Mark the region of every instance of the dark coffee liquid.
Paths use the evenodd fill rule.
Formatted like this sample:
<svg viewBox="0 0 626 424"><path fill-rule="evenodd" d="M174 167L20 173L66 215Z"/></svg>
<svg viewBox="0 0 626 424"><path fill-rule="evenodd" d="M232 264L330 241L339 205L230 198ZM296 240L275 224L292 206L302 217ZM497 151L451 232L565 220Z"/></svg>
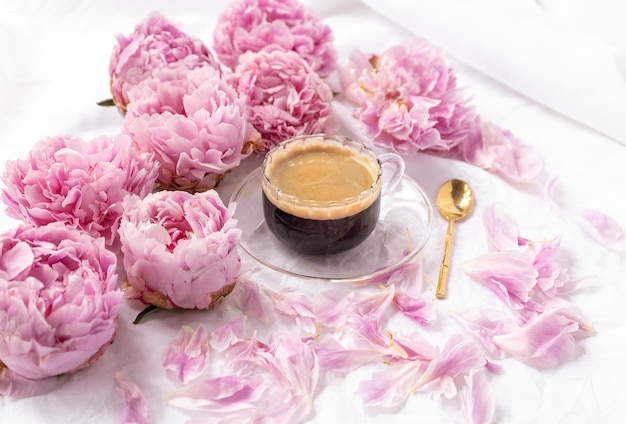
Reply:
<svg viewBox="0 0 626 424"><path fill-rule="evenodd" d="M380 197L365 209L353 215L344 218L319 220L297 217L281 210L268 200L267 196L263 192L263 205L266 222L271 232L291 249L303 254L320 255L342 252L351 249L365 240L375 227L378 220L380 208Z"/></svg>

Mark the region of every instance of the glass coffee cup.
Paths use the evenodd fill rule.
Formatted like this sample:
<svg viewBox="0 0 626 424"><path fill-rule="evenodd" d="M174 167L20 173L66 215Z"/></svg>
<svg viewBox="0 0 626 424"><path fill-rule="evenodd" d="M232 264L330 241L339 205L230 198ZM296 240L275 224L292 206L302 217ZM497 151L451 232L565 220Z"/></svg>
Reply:
<svg viewBox="0 0 626 424"><path fill-rule="evenodd" d="M404 174L404 163L401 157L392 153L377 155L362 143L342 136L334 135L316 134L296 137L282 142L267 153L262 166L262 196L264 219L271 233L291 249L302 254L323 255L338 253L354 248L364 241L374 230L379 218L382 192L393 188ZM391 174L385 176L385 185L383 189L383 165L390 165Z"/></svg>

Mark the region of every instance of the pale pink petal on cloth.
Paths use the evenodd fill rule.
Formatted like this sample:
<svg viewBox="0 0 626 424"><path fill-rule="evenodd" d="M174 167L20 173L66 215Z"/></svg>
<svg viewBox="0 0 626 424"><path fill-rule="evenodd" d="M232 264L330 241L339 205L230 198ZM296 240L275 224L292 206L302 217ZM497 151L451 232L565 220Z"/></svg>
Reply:
<svg viewBox="0 0 626 424"><path fill-rule="evenodd" d="M485 370L473 369L465 377L465 381L466 385L463 389L463 404L468 424L493 424L496 406L494 397L489 389Z"/></svg>
<svg viewBox="0 0 626 424"><path fill-rule="evenodd" d="M164 398L167 403L180 408L207 412L220 418L229 417L252 417L257 409L258 403L267 392L268 388L261 377L256 375L239 376L234 375L203 379L165 393Z"/></svg>
<svg viewBox="0 0 626 424"><path fill-rule="evenodd" d="M317 318L314 312L311 299L304 295L298 294L295 290L287 289L276 291L264 286L263 290L272 302L275 309L280 313L285 316L293 318L295 322L300 328L308 333L313 334L317 333Z"/></svg>
<svg viewBox="0 0 626 424"><path fill-rule="evenodd" d="M484 368L487 362L485 356L472 340L465 339L458 335L453 335L448 340L444 346L440 354L436 356L430 361L422 374L412 387L412 391L415 391L429 383L428 392L437 398L441 395L450 398L456 395L457 389L454 379L460 375L466 375L470 370Z"/></svg>
<svg viewBox="0 0 626 424"><path fill-rule="evenodd" d="M205 368L205 364L209 357L209 346L208 337L204 326L200 324L195 330L187 325L182 326L175 338L169 342L162 356L162 362L165 369L175 375L178 380L185 384L201 375Z"/></svg>
<svg viewBox="0 0 626 424"><path fill-rule="evenodd" d="M579 310L572 305L564 301L549 302L545 310L526 322L522 327L509 333L494 336L493 341L498 347L517 359L531 366L539 368L546 368L555 366L576 356L579 348L576 343L577 339L593 336L595 332L590 324L586 323Z"/></svg>
<svg viewBox="0 0 626 424"><path fill-rule="evenodd" d="M151 421L151 413L147 402L144 396L138 386L118 372L115 376L116 383L118 392L122 397L125 403L125 406L123 411L116 421L117 424L149 424Z"/></svg>
<svg viewBox="0 0 626 424"><path fill-rule="evenodd" d="M210 336L210 346L217 351L221 352L226 351L229 347L238 343L246 336L246 325L247 319L245 315L242 316L231 321L214 330Z"/></svg>
<svg viewBox="0 0 626 424"><path fill-rule="evenodd" d="M505 251L501 252L490 252L463 263L462 268L465 273L473 279L490 289L508 305L515 309L521 309L531 298L531 293L537 282L538 271L533 267L532 259L528 254L516 251Z"/></svg>
<svg viewBox="0 0 626 424"><path fill-rule="evenodd" d="M429 325L434 319L435 321L437 315L435 306L429 297L425 296L412 296L406 293L398 292L394 297L394 303L402 313L419 323L420 325L425 326Z"/></svg>
<svg viewBox="0 0 626 424"><path fill-rule="evenodd" d="M626 250L626 233L623 226L613 218L604 213L592 208L582 208L580 211L580 224L585 233L595 241L600 244L608 248L618 251L622 251Z"/></svg>
<svg viewBox="0 0 626 424"><path fill-rule="evenodd" d="M463 154L466 161L496 174L513 183L527 183L536 182L543 169L543 161L536 150L524 143L507 130L502 129L490 122L482 121L479 130L474 137L469 137L463 147Z"/></svg>
<svg viewBox="0 0 626 424"><path fill-rule="evenodd" d="M463 327L479 344L483 350L490 358L497 359L502 359L509 356L506 352L499 348L493 341L493 337L497 335L506 334L516 330L518 326L512 318L506 316L503 312L489 309L475 308L459 313L451 313L451 317Z"/></svg>
<svg viewBox="0 0 626 424"><path fill-rule="evenodd" d="M344 373L360 367L366 364L384 360L386 356L384 352L382 352L368 348L344 348L338 341L333 338L328 338L312 344L312 348L317 356L321 369L340 373Z"/></svg>
<svg viewBox="0 0 626 424"><path fill-rule="evenodd" d="M232 293L232 295L237 305L242 311L247 316L265 324L269 324L270 319L262 300L261 292L257 283L245 278L241 278Z"/></svg>

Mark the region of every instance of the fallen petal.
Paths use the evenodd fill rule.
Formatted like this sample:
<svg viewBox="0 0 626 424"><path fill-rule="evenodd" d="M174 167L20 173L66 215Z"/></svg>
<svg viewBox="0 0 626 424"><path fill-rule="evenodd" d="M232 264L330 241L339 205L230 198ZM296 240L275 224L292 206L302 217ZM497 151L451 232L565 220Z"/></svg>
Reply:
<svg viewBox="0 0 626 424"><path fill-rule="evenodd" d="M138 387L132 382L124 377L118 371L115 375L117 390L122 396L125 403L125 407L122 413L117 420L117 423L122 424L127 424L131 423L136 424L150 424L150 411L146 400Z"/></svg>
<svg viewBox="0 0 626 424"><path fill-rule="evenodd" d="M468 424L490 424L494 422L495 405L495 401L488 388L486 375L484 370L472 369L465 378L466 385L463 391L463 404Z"/></svg>
<svg viewBox="0 0 626 424"><path fill-rule="evenodd" d="M267 387L260 376L256 375L243 376L231 375L200 380L164 394L165 401L174 406L185 409L204 411L212 414L227 415L235 412L248 411L251 415L256 410L257 404L267 391Z"/></svg>
<svg viewBox="0 0 626 424"><path fill-rule="evenodd" d="M162 356L162 362L165 369L175 375L177 379L185 384L201 375L205 367L205 363L209 356L209 346L207 333L203 325L199 325L196 330L188 326L182 326L175 338L167 346Z"/></svg>
<svg viewBox="0 0 626 424"><path fill-rule="evenodd" d="M603 213L594 209L588 208L584 208L580 210L580 224L582 228L593 240L606 247L618 251L622 251L626 250L626 234L623 227L614 219Z"/></svg>
<svg viewBox="0 0 626 424"><path fill-rule="evenodd" d="M394 298L394 303L403 314L414 320L423 326L429 325L432 321L436 319L436 309L432 301L428 298L424 296L419 296L415 297L403 292L397 292Z"/></svg>

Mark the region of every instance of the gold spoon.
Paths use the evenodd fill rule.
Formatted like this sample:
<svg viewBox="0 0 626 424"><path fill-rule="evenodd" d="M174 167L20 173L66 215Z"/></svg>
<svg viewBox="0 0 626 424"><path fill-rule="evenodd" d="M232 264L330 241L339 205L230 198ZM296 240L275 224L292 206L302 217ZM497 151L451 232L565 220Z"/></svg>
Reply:
<svg viewBox="0 0 626 424"><path fill-rule="evenodd" d="M442 299L446 297L447 281L453 232L455 222L464 219L471 211L474 204L474 199L472 191L470 187L466 182L456 179L452 179L443 184L437 195L436 202L437 209L440 213L448 222L448 226L445 241L444 254L440 268L439 278L436 290L436 297Z"/></svg>

